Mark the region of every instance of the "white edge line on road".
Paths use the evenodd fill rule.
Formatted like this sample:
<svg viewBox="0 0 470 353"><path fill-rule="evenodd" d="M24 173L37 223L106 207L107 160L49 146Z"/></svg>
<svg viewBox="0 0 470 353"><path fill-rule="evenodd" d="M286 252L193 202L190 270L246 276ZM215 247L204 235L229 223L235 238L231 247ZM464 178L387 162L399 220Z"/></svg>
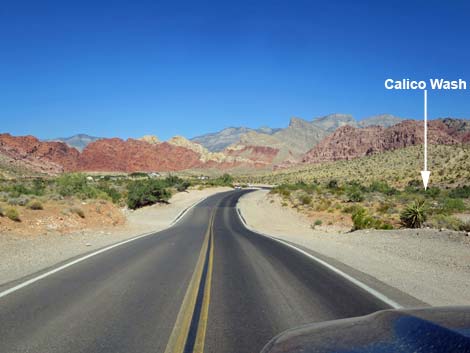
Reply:
<svg viewBox="0 0 470 353"><path fill-rule="evenodd" d="M285 241L264 233L258 231L251 228L245 221L238 206L236 208L239 218L246 228L252 232L271 239L291 248L313 260L346 279L362 289L366 291L378 299L396 309L401 309L404 307L385 295L367 285L337 268L313 255Z"/></svg>
<svg viewBox="0 0 470 353"><path fill-rule="evenodd" d="M198 204L201 203L209 197L208 195L185 209L178 214L169 225L168 227L160 230L151 232L145 233L123 241L114 244L101 249L79 258L65 264L19 284L4 291L0 293L0 298L4 297L12 293L30 285L38 281L56 273L74 265L95 256L117 247L136 240L159 232L169 228L175 224L179 220L188 212Z"/></svg>

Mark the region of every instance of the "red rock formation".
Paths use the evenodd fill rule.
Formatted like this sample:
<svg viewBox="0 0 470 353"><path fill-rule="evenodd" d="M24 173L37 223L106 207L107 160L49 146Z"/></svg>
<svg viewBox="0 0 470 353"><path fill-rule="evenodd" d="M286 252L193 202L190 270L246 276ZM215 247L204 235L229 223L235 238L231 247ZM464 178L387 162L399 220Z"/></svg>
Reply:
<svg viewBox="0 0 470 353"><path fill-rule="evenodd" d="M8 134L0 134L0 153L1 153L16 163L22 164L29 167L32 171L50 173L61 173L59 172L74 170L76 166L79 154L77 150L61 142L42 142L32 136L23 136L15 137Z"/></svg>
<svg viewBox="0 0 470 353"><path fill-rule="evenodd" d="M228 148L223 151L225 155L233 157L241 157L256 163L260 164L271 164L276 156L278 155L279 149L271 147L265 146L252 146L248 145L240 148Z"/></svg>
<svg viewBox="0 0 470 353"><path fill-rule="evenodd" d="M408 120L388 128L373 126L360 129L348 126L341 127L323 140L316 146L303 156L302 162L307 163L315 163L339 160L347 160L381 152L422 144L424 140L424 130L422 122ZM449 135L446 126L440 121L431 121L428 125L428 142L431 144L455 144L460 142Z"/></svg>
<svg viewBox="0 0 470 353"><path fill-rule="evenodd" d="M125 141L118 138L102 139L89 144L80 155L77 167L78 171L118 171L125 172L148 171L176 171L198 167L202 164L197 153L187 148L172 145L167 143L151 144L144 141L129 139Z"/></svg>

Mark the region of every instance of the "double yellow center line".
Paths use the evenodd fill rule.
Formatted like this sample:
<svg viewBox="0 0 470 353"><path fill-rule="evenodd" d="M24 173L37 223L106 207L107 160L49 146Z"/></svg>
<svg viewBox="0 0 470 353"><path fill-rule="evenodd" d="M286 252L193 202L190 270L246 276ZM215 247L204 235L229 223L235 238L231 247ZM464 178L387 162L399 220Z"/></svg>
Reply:
<svg viewBox="0 0 470 353"><path fill-rule="evenodd" d="M203 353L208 318L211 288L213 261L214 244L213 235L213 227L216 207L211 214L209 223L195 268L171 334L164 353Z"/></svg>

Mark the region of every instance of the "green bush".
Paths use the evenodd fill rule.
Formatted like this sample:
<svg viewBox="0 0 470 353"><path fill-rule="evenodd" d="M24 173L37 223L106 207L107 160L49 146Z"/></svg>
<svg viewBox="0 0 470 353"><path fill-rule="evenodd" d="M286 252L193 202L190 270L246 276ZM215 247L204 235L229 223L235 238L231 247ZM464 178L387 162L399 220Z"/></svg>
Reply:
<svg viewBox="0 0 470 353"><path fill-rule="evenodd" d="M431 198L437 198L440 194L441 190L439 188L435 187L430 187L425 191L425 195Z"/></svg>
<svg viewBox="0 0 470 353"><path fill-rule="evenodd" d="M348 191L347 196L349 202L360 202L364 201L364 196L360 190L356 189L351 189L353 190Z"/></svg>
<svg viewBox="0 0 470 353"><path fill-rule="evenodd" d="M390 224L374 217L368 214L367 209L360 207L355 210L352 215L353 226L353 230L368 229L377 229L388 230L393 229L393 226Z"/></svg>
<svg viewBox="0 0 470 353"><path fill-rule="evenodd" d="M7 208L5 212L5 216L9 218L9 219L13 221L20 222L21 220L19 214L19 212L14 208Z"/></svg>
<svg viewBox="0 0 470 353"><path fill-rule="evenodd" d="M310 226L312 230L313 229L314 229L318 226L322 225L323 221L322 223L322 220L318 219Z"/></svg>
<svg viewBox="0 0 470 353"><path fill-rule="evenodd" d="M352 214L356 212L357 211L362 208L361 206L357 205L348 205L350 206L345 206L342 210L343 213L347 213Z"/></svg>
<svg viewBox="0 0 470 353"><path fill-rule="evenodd" d="M182 182L176 185L176 188L178 192L183 192L187 190L191 184L189 183L191 182L186 181L182 181Z"/></svg>
<svg viewBox="0 0 470 353"><path fill-rule="evenodd" d="M43 210L44 207L43 207L42 203L38 200L32 200L25 206L28 208L32 210Z"/></svg>
<svg viewBox="0 0 470 353"><path fill-rule="evenodd" d="M26 194L30 194L31 192L25 185L21 184L16 184L11 187L10 195L13 197L18 197L21 195Z"/></svg>
<svg viewBox="0 0 470 353"><path fill-rule="evenodd" d="M145 206L154 204L158 202L167 202L170 197L171 197L171 193L165 188L165 184L160 182L159 180L139 180L129 184L128 190L127 204L130 209L136 209Z"/></svg>
<svg viewBox="0 0 470 353"><path fill-rule="evenodd" d="M393 195L397 193L397 190L394 188L389 186L386 182L380 181L373 181L369 187L370 188L368 188L370 192L377 192L388 195Z"/></svg>
<svg viewBox="0 0 470 353"><path fill-rule="evenodd" d="M448 198L444 198L446 199L443 199L439 206L439 212L445 214L450 214L456 212L460 212L465 211L466 208L464 203L462 199Z"/></svg>
<svg viewBox="0 0 470 353"><path fill-rule="evenodd" d="M420 228L427 219L427 208L424 200L418 200L406 206L400 215L400 219L403 225L408 228Z"/></svg>
<svg viewBox="0 0 470 353"><path fill-rule="evenodd" d="M148 174L144 172L134 172L130 174L129 173L129 177L134 178L147 178L148 176Z"/></svg>
<svg viewBox="0 0 470 353"><path fill-rule="evenodd" d="M56 182L57 182L58 191L61 196L75 196L79 197L83 199L88 198L97 198L99 194L98 190L94 187L88 184L87 180L85 175L80 173L72 173L70 174L64 174L59 177Z"/></svg>
<svg viewBox="0 0 470 353"><path fill-rule="evenodd" d="M452 190L449 194L450 197L453 198L470 198L470 186L466 185L465 186L456 188Z"/></svg>
<svg viewBox="0 0 470 353"><path fill-rule="evenodd" d="M116 189L107 185L99 185L98 188L98 190L105 194L110 198L113 203L119 203L122 197L121 193Z"/></svg>

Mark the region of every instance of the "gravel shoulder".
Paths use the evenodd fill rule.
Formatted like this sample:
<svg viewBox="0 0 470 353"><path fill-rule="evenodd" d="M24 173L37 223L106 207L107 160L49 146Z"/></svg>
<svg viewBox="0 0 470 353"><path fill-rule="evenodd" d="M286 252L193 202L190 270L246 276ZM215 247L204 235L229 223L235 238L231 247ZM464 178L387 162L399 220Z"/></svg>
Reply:
<svg viewBox="0 0 470 353"><path fill-rule="evenodd" d="M26 236L16 236L5 234L0 234L0 285L10 282L54 265L65 260L144 233L162 230L170 226L172 221L185 209L204 198L219 192L227 191L232 189L225 187L214 188L177 193L170 199L169 204L159 204L134 211L124 211L127 220L125 225L91 230L85 229L78 232L63 234L34 235Z"/></svg>
<svg viewBox="0 0 470 353"><path fill-rule="evenodd" d="M259 190L243 196L237 205L250 228L296 244L331 258L377 279L424 302L434 306L447 305L470 305L470 237L457 232L433 230L429 229L380 231L374 230L359 231L348 233L327 232L310 228L312 220L290 208L282 206L278 196L268 194L267 190Z"/></svg>

